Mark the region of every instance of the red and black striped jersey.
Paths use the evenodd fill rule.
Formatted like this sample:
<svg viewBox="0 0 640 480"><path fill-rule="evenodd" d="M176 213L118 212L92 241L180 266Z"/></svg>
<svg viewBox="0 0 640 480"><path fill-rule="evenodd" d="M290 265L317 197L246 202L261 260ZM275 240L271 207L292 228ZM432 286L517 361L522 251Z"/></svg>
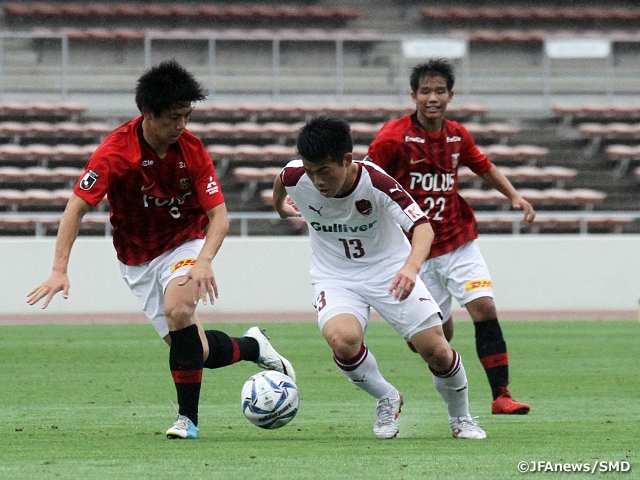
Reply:
<svg viewBox="0 0 640 480"><path fill-rule="evenodd" d="M370 146L367 158L378 165L399 182L413 197L430 219L435 235L429 257L436 257L454 250L463 244L477 237L477 225L472 207L458 194L458 166L463 165L467 166L478 175L482 175L492 167L490 160L479 150L467 129L457 122L444 119L441 131L433 133L428 132L419 122L415 113L386 123Z"/></svg>
<svg viewBox="0 0 640 480"><path fill-rule="evenodd" d="M204 237L205 229L208 223L207 211L224 202L224 198L210 157L200 140L185 130L175 144L171 145L165 157L160 159L154 151L144 140L141 133L142 116L122 125L109 135L93 154L86 165L84 173L73 192L92 205L96 205L107 195L110 206L110 220L113 227L113 240L119 260L128 265L136 265L150 260L188 240Z"/></svg>

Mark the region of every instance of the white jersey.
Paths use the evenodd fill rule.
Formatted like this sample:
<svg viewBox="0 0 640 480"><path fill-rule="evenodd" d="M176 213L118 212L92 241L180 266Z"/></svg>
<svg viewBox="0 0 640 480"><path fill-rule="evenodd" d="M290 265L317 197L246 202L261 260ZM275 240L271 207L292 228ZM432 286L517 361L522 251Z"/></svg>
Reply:
<svg viewBox="0 0 640 480"><path fill-rule="evenodd" d="M415 226L428 221L422 210L408 193L391 177L373 163L366 161L356 161L359 169L356 181L350 191L340 197L326 198L321 195L306 174L301 160L294 160L287 164L279 174L287 192L307 221L312 249L311 277L314 282L329 278L347 280L351 283L375 279L393 278L409 256L411 247L403 231L411 232Z"/></svg>

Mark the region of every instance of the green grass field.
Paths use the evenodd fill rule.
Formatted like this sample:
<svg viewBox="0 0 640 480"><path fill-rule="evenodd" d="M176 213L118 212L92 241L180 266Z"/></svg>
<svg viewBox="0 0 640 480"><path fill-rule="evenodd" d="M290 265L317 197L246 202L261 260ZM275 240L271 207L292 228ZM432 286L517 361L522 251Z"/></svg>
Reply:
<svg viewBox="0 0 640 480"><path fill-rule="evenodd" d="M400 437L390 441L375 440L372 433L375 401L347 382L332 362L331 354L314 323L270 323L265 325L275 347L295 363L301 399L298 416L281 430L265 431L250 425L240 412L240 390L245 380L259 368L246 362L215 371L205 370L200 409L200 441L169 441L164 434L176 416L175 392L168 369L168 349L149 325L0 326L0 478L7 479L394 479L442 478L471 479L519 478L518 463L543 461L558 463L629 462L631 473L606 473L607 477L637 478L640 471L640 325L634 321L502 322L509 349L513 396L532 405L529 416L491 416L489 386L475 354L472 323L458 322L453 345L462 355L469 379L471 411L489 435L482 442L452 439L444 405L433 386L428 370L386 323L372 322L366 343L375 354L384 375L404 394ZM216 328L240 337L248 324L216 324ZM578 473L527 473L545 478L575 478Z"/></svg>

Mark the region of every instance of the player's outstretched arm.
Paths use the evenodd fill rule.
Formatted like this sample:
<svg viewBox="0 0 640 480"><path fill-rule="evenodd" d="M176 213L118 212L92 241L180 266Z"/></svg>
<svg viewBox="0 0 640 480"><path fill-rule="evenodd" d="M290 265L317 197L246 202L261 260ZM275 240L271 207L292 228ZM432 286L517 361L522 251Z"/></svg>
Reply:
<svg viewBox="0 0 640 480"><path fill-rule="evenodd" d="M93 207L87 202L73 193L62 215L57 236L53 268L51 273L47 279L39 286L35 288L27 294L27 303L32 306L42 299L46 297L42 309L46 308L49 304L51 300L59 291L63 291L63 298L68 298L70 284L67 273L68 264L71 250L74 242L78 235L80 224L85 214Z"/></svg>
<svg viewBox="0 0 640 480"><path fill-rule="evenodd" d="M224 202L207 211L209 222L204 245L193 266L179 283L179 286L183 286L188 282L193 280L194 284L193 291L193 300L196 305L201 298L203 304L207 304L207 295L212 306L218 297L218 289L211 264L222 244L229 230L229 226L228 213Z"/></svg>
<svg viewBox="0 0 640 480"><path fill-rule="evenodd" d="M512 202L512 207L516 210L522 210L524 214L524 221L530 223L535 219L536 212L530 203L522 197L511 183L499 170L494 164L490 170L483 174L482 177L489 185L507 197Z"/></svg>
<svg viewBox="0 0 640 480"><path fill-rule="evenodd" d="M422 264L428 256L434 237L434 232L430 223L423 223L416 226L413 230L411 244L412 246L411 251L405 263L396 274L389 289L389 293L393 293L396 300L402 301L409 296L415 285L416 279Z"/></svg>
<svg viewBox="0 0 640 480"><path fill-rule="evenodd" d="M279 174L274 181L273 194L273 206L281 218L297 217L301 217L301 214L295 205L288 196L285 188L281 180Z"/></svg>

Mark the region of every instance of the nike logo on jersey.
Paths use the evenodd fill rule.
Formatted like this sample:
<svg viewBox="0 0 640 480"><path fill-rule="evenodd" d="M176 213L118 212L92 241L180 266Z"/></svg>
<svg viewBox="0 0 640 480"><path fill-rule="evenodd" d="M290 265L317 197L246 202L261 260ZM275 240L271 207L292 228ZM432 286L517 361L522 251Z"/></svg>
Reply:
<svg viewBox="0 0 640 480"><path fill-rule="evenodd" d="M422 162L426 160L426 158L421 158L423 159L418 159L416 160L412 159L410 160L410 164L417 164Z"/></svg>
<svg viewBox="0 0 640 480"><path fill-rule="evenodd" d="M147 187L143 186L142 185L141 190L142 192L150 190L155 185L155 181L154 183Z"/></svg>

